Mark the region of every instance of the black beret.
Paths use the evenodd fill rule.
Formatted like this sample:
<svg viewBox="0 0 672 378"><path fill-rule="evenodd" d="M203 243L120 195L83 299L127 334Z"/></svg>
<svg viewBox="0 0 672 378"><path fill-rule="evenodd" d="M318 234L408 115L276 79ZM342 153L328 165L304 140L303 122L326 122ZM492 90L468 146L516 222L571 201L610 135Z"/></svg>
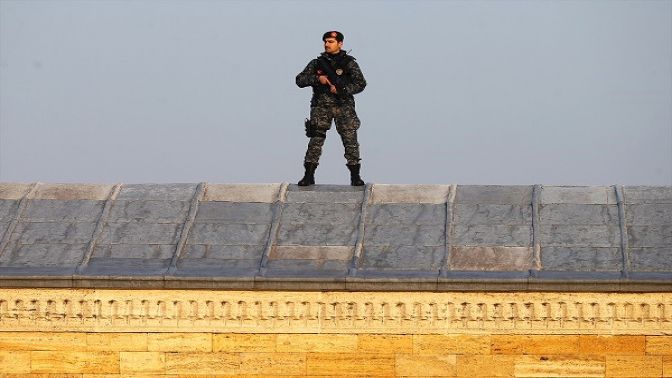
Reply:
<svg viewBox="0 0 672 378"><path fill-rule="evenodd" d="M344 39L344 37L342 33L337 31L329 31L323 34L322 40L324 41L328 38L335 38L338 42L342 42Z"/></svg>

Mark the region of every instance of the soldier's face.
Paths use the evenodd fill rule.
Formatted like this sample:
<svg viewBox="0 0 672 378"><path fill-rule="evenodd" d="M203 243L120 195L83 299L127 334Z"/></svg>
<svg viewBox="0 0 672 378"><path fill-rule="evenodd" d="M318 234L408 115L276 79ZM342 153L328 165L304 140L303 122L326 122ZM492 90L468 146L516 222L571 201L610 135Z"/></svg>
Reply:
<svg viewBox="0 0 672 378"><path fill-rule="evenodd" d="M324 41L324 48L326 53L333 54L339 53L344 42L339 42L334 38L326 38Z"/></svg>

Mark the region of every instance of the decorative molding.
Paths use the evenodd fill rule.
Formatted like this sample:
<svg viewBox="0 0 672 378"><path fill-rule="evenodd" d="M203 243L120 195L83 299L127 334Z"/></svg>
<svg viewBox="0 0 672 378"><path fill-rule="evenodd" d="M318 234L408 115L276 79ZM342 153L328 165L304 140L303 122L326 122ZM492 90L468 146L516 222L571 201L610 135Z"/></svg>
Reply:
<svg viewBox="0 0 672 378"><path fill-rule="evenodd" d="M144 290L35 289L0 289L0 331L175 332L296 333L392 333L427 334L465 333L548 334L669 334L672 330L672 294L648 293L631 294L609 293L519 293L345 292L291 292L176 290L172 291Z"/></svg>

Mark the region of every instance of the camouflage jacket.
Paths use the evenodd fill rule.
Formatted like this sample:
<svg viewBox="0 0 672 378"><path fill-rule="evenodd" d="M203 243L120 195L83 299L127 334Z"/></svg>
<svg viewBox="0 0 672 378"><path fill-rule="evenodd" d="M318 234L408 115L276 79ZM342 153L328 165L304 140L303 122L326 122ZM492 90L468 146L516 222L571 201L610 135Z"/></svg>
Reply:
<svg viewBox="0 0 672 378"><path fill-rule="evenodd" d="M348 55L345 51L341 50L341 52L335 55L324 53L319 57L310 61L303 71L296 76L296 84L301 88L311 86L313 90L313 95L311 101L311 106L328 105L354 105L354 99L353 95L362 92L366 85L365 79L354 57ZM341 76L344 78L345 84L337 94L332 94L329 89L329 86L320 84L318 78L318 74L324 74L321 69L321 66L318 60L321 57L326 58L337 73L341 70Z"/></svg>

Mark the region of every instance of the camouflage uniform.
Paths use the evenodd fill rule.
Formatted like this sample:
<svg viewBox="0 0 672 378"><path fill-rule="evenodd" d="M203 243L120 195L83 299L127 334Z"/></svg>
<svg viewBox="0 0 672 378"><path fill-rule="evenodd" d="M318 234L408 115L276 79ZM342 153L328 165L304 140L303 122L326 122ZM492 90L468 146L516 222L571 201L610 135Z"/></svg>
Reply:
<svg viewBox="0 0 672 378"><path fill-rule="evenodd" d="M318 135L310 138L304 162L318 164L324 142L326 137L326 133L331 127L332 120L335 121L337 131L341 137L345 150L345 157L349 166L359 164L360 158L357 131L360 125L355 109L355 103L353 95L362 92L367 84L364 77L354 57L349 56L346 52L341 50L338 54L332 55L325 53L320 54L327 59L337 72L341 71L346 83L337 94L330 93L329 86L319 84L318 74L322 74L318 60L314 58L296 78L296 84L301 88L311 86L313 90L310 115L312 124L316 126Z"/></svg>

